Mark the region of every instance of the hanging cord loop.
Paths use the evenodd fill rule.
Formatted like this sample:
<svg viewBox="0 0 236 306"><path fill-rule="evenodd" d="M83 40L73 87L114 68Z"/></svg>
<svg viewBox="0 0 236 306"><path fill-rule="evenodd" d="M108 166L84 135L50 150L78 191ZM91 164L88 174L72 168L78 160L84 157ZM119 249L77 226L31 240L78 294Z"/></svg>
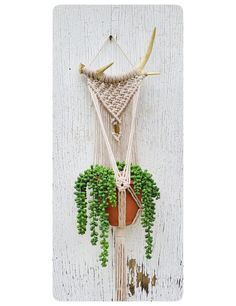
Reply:
<svg viewBox="0 0 236 306"><path fill-rule="evenodd" d="M111 35L108 35L110 36L106 39L105 40L98 51L95 55L93 59L89 62L88 66L90 66L98 57L101 53L107 43L115 43L115 44L122 54L126 59L132 68L135 68L135 66L131 61L124 50L122 48L115 38Z"/></svg>

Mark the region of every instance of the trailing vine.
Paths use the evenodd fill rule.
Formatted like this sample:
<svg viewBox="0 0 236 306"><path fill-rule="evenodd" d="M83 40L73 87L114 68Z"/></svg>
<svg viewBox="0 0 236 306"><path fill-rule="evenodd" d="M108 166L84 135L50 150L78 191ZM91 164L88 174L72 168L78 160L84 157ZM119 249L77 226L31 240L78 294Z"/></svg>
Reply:
<svg viewBox="0 0 236 306"><path fill-rule="evenodd" d="M96 246L99 240L101 250L99 258L102 266L107 267L109 243L108 244L109 228L108 213L105 211L109 203L115 208L117 204L116 187L115 177L113 170L101 165L91 166L91 167L80 174L75 183L75 201L77 205L77 228L79 234L85 234L89 217L91 244ZM153 246L153 233L152 229L155 221L155 200L160 199L160 192L151 174L146 170L143 171L139 165L131 165L131 179L135 193L141 198L142 208L141 219L141 223L145 231L145 254L147 259L151 258ZM123 162L116 162L120 172L124 169L125 163ZM88 193L90 197L88 201Z"/></svg>

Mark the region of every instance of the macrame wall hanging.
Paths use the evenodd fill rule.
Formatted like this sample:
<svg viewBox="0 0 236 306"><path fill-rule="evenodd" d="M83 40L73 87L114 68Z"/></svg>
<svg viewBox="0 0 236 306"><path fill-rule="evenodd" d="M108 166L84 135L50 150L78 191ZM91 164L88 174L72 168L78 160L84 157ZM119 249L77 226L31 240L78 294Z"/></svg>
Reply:
<svg viewBox="0 0 236 306"><path fill-rule="evenodd" d="M140 87L144 78L150 75L159 75L159 72L145 72L144 68L151 54L156 32L154 28L146 54L138 66L131 71L121 75L109 76L104 73L113 63L111 63L95 71L89 69L84 64L80 64L80 73L84 75L87 79L87 84L94 106L109 157L110 169L102 166L93 166L78 178L75 186L76 201L78 209L77 224L79 233L82 234L86 231L87 219L87 203L89 206L91 224L90 222L91 238L92 244L97 244L100 229L100 242L102 251L100 257L102 265L106 267L108 251L107 238L109 225L116 226L115 235L115 300L122 301L127 299L127 281L126 266L125 243L125 230L126 226L134 223L141 213L141 218L142 224L145 229L146 239L146 254L149 259L152 249L152 228L155 217L155 200L160 198L159 190L151 176L146 170L143 172L139 166L131 164L131 157L135 126L136 111L139 98ZM125 156L125 161L122 163L116 161L109 139L108 134L111 133L114 140L119 144L121 138L124 133L129 133L127 150ZM132 112L130 129L129 131L122 129L122 116L130 103L132 106ZM109 115L110 119L110 130L106 130L101 112L101 108L105 109ZM132 206L136 207L134 215L129 219L126 211L131 210ZM92 190L91 195L92 199L86 203L87 193L87 189ZM108 39L112 40L111 35Z"/></svg>

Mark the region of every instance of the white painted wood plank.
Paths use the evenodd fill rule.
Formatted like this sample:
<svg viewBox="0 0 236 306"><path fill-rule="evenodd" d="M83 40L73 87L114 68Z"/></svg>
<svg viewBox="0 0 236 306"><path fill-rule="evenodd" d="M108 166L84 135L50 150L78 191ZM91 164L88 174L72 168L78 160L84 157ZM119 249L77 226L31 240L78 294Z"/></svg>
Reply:
<svg viewBox="0 0 236 306"><path fill-rule="evenodd" d="M161 199L157 205L157 218L154 231L155 237L155 245L153 259L148 261L143 257L144 233L139 223L127 228L126 242L128 259L135 259L134 277L135 293L128 298L132 300L175 300L180 298L182 293L182 10L177 6L116 6L57 6L54 11L54 259L54 296L60 300L112 300L114 286L112 260L113 256L111 247L108 268L101 268L98 260L99 250L89 244L89 232L83 238L77 234L75 220L76 212L73 193L73 185L78 173L86 169L94 162L107 162L106 152L84 78L78 74L78 64L82 62L87 64L91 61L106 38L111 34L115 37L133 63L137 63L144 53L153 27L157 25L157 36L152 55L146 69L161 71L161 76L146 78L142 87L137 116L136 143L133 159L138 161L142 167L149 169L153 174L161 189ZM115 64L108 73L126 72L131 67L114 44L108 44L93 63L92 68L115 60ZM136 288L136 270L143 265L143 269L150 279L148 292L140 287ZM120 150L113 141L113 146L117 153L117 157L122 160L127 138L123 137ZM124 126L129 129L129 108L123 118ZM151 279L155 273L157 279L154 287L151 284ZM110 123L105 112L107 127ZM112 230L109 242L112 246ZM133 273L130 269L129 277L130 281Z"/></svg>

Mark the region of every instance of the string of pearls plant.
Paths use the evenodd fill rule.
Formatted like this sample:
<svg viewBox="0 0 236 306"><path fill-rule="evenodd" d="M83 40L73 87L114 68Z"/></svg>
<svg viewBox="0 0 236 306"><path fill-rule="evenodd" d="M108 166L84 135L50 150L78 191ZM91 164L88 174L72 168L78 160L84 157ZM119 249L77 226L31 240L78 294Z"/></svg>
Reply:
<svg viewBox="0 0 236 306"><path fill-rule="evenodd" d="M77 207L77 225L78 233L82 235L85 234L89 217L91 244L96 245L99 241L101 250L100 255L100 262L103 267L107 267L109 243L108 244L109 229L108 212L107 214L106 209L109 204L116 208L117 200L115 178L113 170L107 167L100 165L94 165L80 174L75 183L75 200ZM151 174L146 170L142 170L139 165L131 164L131 179L133 183L133 187L136 194L141 196L142 211L141 214L141 224L145 231L145 254L147 259L150 259L152 255L153 243L153 227L155 219L155 200L160 199L160 192ZM125 162L117 162L118 169L122 171L125 165Z"/></svg>

